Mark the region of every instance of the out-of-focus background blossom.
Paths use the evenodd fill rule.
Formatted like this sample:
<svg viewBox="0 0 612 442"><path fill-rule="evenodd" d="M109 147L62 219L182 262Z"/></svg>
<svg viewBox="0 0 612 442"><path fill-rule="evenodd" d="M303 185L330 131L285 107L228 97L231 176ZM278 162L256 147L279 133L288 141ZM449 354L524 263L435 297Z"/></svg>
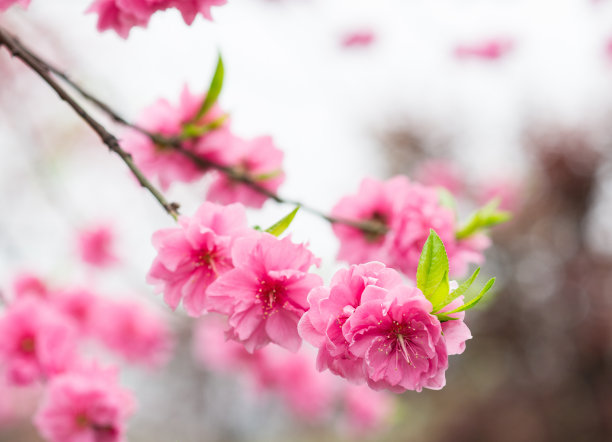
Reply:
<svg viewBox="0 0 612 442"><path fill-rule="evenodd" d="M273 371L232 369L246 363L239 351L202 351L201 345L217 341L201 331L202 325L180 313L171 314L143 279L154 255L150 233L172 222L128 174L126 169L43 83L2 49L0 56L0 285L3 298L14 296L13 281L30 271L52 287L84 286L117 300L144 303L167 320L174 331L172 355L154 370L129 365L122 371L123 383L135 391L139 409L129 424L130 441L352 440L356 438L396 441L603 441L612 439L612 178L612 2L581 0L456 1L452 0L235 0L213 11L214 23L199 18L188 28L175 10L153 16L148 29L133 29L128 40L95 31L96 16L84 14L88 2L33 0L28 12L16 7L0 17L0 23L129 118L162 96L175 101L186 82L193 92L205 92L219 49L225 58L226 76L221 102L237 131L248 138L270 133L284 153L286 180L279 192L327 211L344 195L354 193L365 175L383 179L401 172L431 185L443 185L457 197L459 213L465 215L477 205L499 196L503 208L515 212L514 221L496 229L482 273L498 276L497 293L480 311L469 312L466 320L474 336L462 357L451 357L446 389L366 399L326 373L309 389L287 387L288 372L307 386L313 376L298 363L276 359ZM0 441L40 441L28 419L39 392L0 384ZM326 282L340 265L334 261L339 245L326 222L302 212L291 227L294 240L307 241L322 261L320 272ZM175 184L167 194L189 214L202 202L209 182ZM249 211L251 225L269 225L289 210L268 201L262 211ZM41 287L32 280L22 282L23 289L40 293ZM321 417L308 408L317 400L327 412ZM148 328L144 320L125 324L126 330ZM379 419L376 412L393 408L394 412ZM364 401L380 408L358 409ZM307 344L299 357L310 358ZM371 422L379 428L358 428Z"/></svg>

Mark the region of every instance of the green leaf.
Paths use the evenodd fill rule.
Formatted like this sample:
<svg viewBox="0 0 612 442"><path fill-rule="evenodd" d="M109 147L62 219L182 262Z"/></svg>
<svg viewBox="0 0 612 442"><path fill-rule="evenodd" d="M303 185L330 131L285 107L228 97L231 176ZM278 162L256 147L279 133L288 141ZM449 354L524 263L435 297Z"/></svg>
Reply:
<svg viewBox="0 0 612 442"><path fill-rule="evenodd" d="M287 229L293 220L299 209L299 205L290 213L272 226L265 230L266 232L278 237Z"/></svg>
<svg viewBox="0 0 612 442"><path fill-rule="evenodd" d="M221 54L219 54L216 69L207 92L205 99L195 117L190 122L195 122L205 115L208 110L210 110L217 100L222 90L224 77L224 66Z"/></svg>
<svg viewBox="0 0 612 442"><path fill-rule="evenodd" d="M264 181L275 178L282 174L282 169L277 169L269 172L256 175L254 178L257 181Z"/></svg>
<svg viewBox="0 0 612 442"><path fill-rule="evenodd" d="M453 291L447 294L444 300L438 305L434 306L433 311L438 311L443 308L449 304L454 300L465 293L471 286L477 277L480 271L480 268L477 268L471 276Z"/></svg>
<svg viewBox="0 0 612 442"><path fill-rule="evenodd" d="M444 312L444 315L448 315L459 312L467 310L473 308L483 297L490 289L493 285L495 281L495 278L491 278L485 285L478 295L467 303L453 310L448 312Z"/></svg>
<svg viewBox="0 0 612 442"><path fill-rule="evenodd" d="M441 322L445 322L451 320L456 320L460 318L457 318L448 316L444 313L436 313L435 316L437 316L438 320Z"/></svg>
<svg viewBox="0 0 612 442"><path fill-rule="evenodd" d="M448 259L443 242L434 230L430 230L430 234L422 250L417 270L417 286L423 293L428 300L434 305L438 305L448 295L449 287L448 273L449 271L449 264Z"/></svg>
<svg viewBox="0 0 612 442"><path fill-rule="evenodd" d="M482 230L507 221L512 217L510 212L496 210L500 202L499 198L496 198L471 215L465 225L456 232L456 238L460 240L467 238Z"/></svg>
<svg viewBox="0 0 612 442"><path fill-rule="evenodd" d="M187 123L183 125L182 130L181 137L183 140L187 139L196 138L216 129L223 125L225 121L229 118L229 114L223 114L218 118L211 122L203 125L198 125L194 123Z"/></svg>

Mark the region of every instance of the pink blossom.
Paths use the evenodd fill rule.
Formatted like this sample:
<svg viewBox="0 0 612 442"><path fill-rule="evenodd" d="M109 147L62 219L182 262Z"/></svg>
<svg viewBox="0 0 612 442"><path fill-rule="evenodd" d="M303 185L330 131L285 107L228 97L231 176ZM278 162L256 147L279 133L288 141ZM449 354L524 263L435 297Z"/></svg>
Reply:
<svg viewBox="0 0 612 442"><path fill-rule="evenodd" d="M102 268L110 266L118 261L113 249L114 237L114 233L110 226L103 226L101 225L82 230L78 236L78 246L81 258L84 262L93 266Z"/></svg>
<svg viewBox="0 0 612 442"><path fill-rule="evenodd" d="M340 223L335 223L333 228L341 243L338 258L351 263L360 263L375 260L400 270L411 277L415 275L421 251L431 229L436 231L446 246L451 268L450 273L454 276L463 276L469 262L481 257L476 257L471 254L459 254L463 250L455 241L456 220L452 210L440 204L437 189L413 183L403 176L397 176L386 181L379 181L368 178L364 179L357 194L342 198L332 210L332 215L338 218L357 221L374 223L387 229L386 233L366 233L355 227Z"/></svg>
<svg viewBox="0 0 612 442"><path fill-rule="evenodd" d="M214 6L221 6L226 4L228 0L170 0L170 6L177 8L181 13L185 22L189 25L191 25L198 13L207 19L212 21L211 8Z"/></svg>
<svg viewBox="0 0 612 442"><path fill-rule="evenodd" d="M118 35L125 39L128 37L131 29L136 26L143 27L147 26L150 16L155 11L152 7L150 14L138 14L136 8L122 7L122 3L130 4L119 0L95 0L87 10L88 13L92 12L98 14L98 19L97 28L100 32L112 29L116 31Z"/></svg>
<svg viewBox="0 0 612 442"><path fill-rule="evenodd" d="M38 277L29 273L23 273L14 278L13 284L13 291L16 298L20 298L30 296L41 298L45 298L48 296L49 290L46 284Z"/></svg>
<svg viewBox="0 0 612 442"><path fill-rule="evenodd" d="M97 368L66 373L51 380L39 409L34 418L35 425L44 438L51 442L80 442L89 441L118 442L125 441L125 426L127 418L132 414L135 405L131 393L118 385L116 370L104 370Z"/></svg>
<svg viewBox="0 0 612 442"><path fill-rule="evenodd" d="M51 306L66 317L71 322L81 335L91 336L95 331L95 326L96 316L99 315L99 308L104 302L102 298L85 289L78 288L63 290L55 292L49 300Z"/></svg>
<svg viewBox="0 0 612 442"><path fill-rule="evenodd" d="M266 232L253 237L238 239L232 250L232 257L235 268L223 275L209 287L206 309L228 315L229 336L245 345L246 349L251 352L272 342L295 352L300 347L301 339L297 330L297 324L301 316L308 308L307 295L311 289L322 284L321 277L307 272L309 268L318 261L304 245L292 243L289 237L280 240Z"/></svg>
<svg viewBox="0 0 612 442"><path fill-rule="evenodd" d="M202 177L204 172L195 165L192 160L177 152L169 146L156 145L149 137L135 130L130 129L124 134L121 141L121 145L127 152L131 153L136 164L147 177L158 177L161 186L165 191L173 181L192 182ZM190 121L197 113L204 99L204 95L192 95L185 85L181 94L179 104L174 106L165 99L161 99L144 110L138 120L138 125L152 133L157 133L168 137L180 135L184 124ZM229 133L224 126L196 138L182 143L183 147L201 156L205 159L216 160L220 150L225 147ZM197 123L203 125L213 122L222 117L223 113L218 105L214 105Z"/></svg>
<svg viewBox="0 0 612 442"><path fill-rule="evenodd" d="M472 338L471 332L464 322L465 315L465 311L461 312L455 313L449 315L450 317L457 318L456 320L451 320L441 323L442 330L448 354L451 355L460 354L464 352L466 347L466 341ZM464 304L464 296L460 296L442 309L441 312L447 312L456 309ZM452 290L456 289L457 285L454 281L451 281L451 288Z"/></svg>
<svg viewBox="0 0 612 442"><path fill-rule="evenodd" d="M0 359L7 369L7 375L10 382L21 385L25 385L55 375L64 371L74 363L77 341L76 330L60 315L42 301L29 297L18 300L9 306L0 319Z"/></svg>
<svg viewBox="0 0 612 442"><path fill-rule="evenodd" d="M385 392L375 391L364 385L346 385L343 392L346 426L350 433L355 434L359 434L371 432L381 428L389 418L393 408L392 399Z"/></svg>
<svg viewBox="0 0 612 442"><path fill-rule="evenodd" d="M373 31L366 29L346 33L343 37L341 42L342 46L346 48L357 47L365 47L369 46L373 43L375 39L375 35Z"/></svg>
<svg viewBox="0 0 612 442"><path fill-rule="evenodd" d="M262 136L248 141L235 137L227 138L225 148L220 151L220 162L224 165L233 168L237 174L247 177L269 192L275 194L278 188L284 180L285 176L281 168L282 164L283 152L274 146L272 138L267 136ZM223 204L239 202L251 207L260 208L266 200L267 196L221 173L216 173L215 181L210 186L207 197L211 201Z"/></svg>
<svg viewBox="0 0 612 442"><path fill-rule="evenodd" d="M441 187L447 190L453 195L458 196L462 194L465 189L465 184L460 170L455 165L450 162L442 160L429 160L420 164L415 173L415 179L422 184L431 187Z"/></svg>
<svg viewBox="0 0 612 442"><path fill-rule="evenodd" d="M254 234L254 231L247 227L246 214L243 206L238 204L223 207L205 201L191 218L185 216L179 217L179 227L160 230L153 234L153 244L158 253L147 276L147 281L155 286L159 292L163 292L165 302L174 310L182 300L187 313L192 316L197 316L202 313L207 295L210 290L209 285L221 275L233 268L231 253L231 248L235 240L240 237Z"/></svg>
<svg viewBox="0 0 612 442"><path fill-rule="evenodd" d="M314 288L308 295L308 301L311 307L301 318L298 327L301 337L319 349L317 360L317 368L321 371L327 368L332 372L355 382L359 381L364 377L363 366L363 361L349 352L349 343L343 334L342 329L343 325L361 303L361 299L365 289L371 287L390 289L402 283L400 275L395 271L378 262L371 262L366 264L354 265L347 269L341 269L333 277L329 288L323 286Z"/></svg>
<svg viewBox="0 0 612 442"><path fill-rule="evenodd" d="M122 301L109 301L101 305L96 312L96 335L106 347L122 356L129 362L141 364L153 368L163 365L170 357L173 344L168 324L161 315L155 313L141 303Z"/></svg>
<svg viewBox="0 0 612 442"><path fill-rule="evenodd" d="M273 390L279 394L284 402L295 415L301 419L312 422L321 420L329 415L335 395L335 379L327 373L318 373L314 366L314 359L305 353L289 353L279 350L275 351L274 347L267 347L259 351L266 351L268 355L268 367L262 367L261 363L258 368L267 370L269 377L274 378Z"/></svg>
<svg viewBox="0 0 612 442"><path fill-rule="evenodd" d="M445 371L448 366L448 356L440 322L435 316L431 315L432 305L417 288L401 285L389 290L373 290L369 287L364 291L361 304L343 325L343 332L350 344L349 351L355 356L363 359L368 383L374 389L388 389L395 392L410 390L421 391L423 387L433 389L441 389L445 384Z"/></svg>
<svg viewBox="0 0 612 442"><path fill-rule="evenodd" d="M455 57L459 59L476 58L490 61L497 60L508 54L514 47L514 43L511 39L505 38L500 38L496 39L493 39L474 44L460 44L455 47L454 52Z"/></svg>
<svg viewBox="0 0 612 442"><path fill-rule="evenodd" d="M227 0L95 0L88 10L88 12L98 13L98 31L113 29L123 38L127 38L131 29L136 26L146 27L150 18L154 13L174 7L180 11L186 24L191 25L197 15L200 14L209 20L213 19L210 11L213 6L220 6L225 4Z"/></svg>
<svg viewBox="0 0 612 442"><path fill-rule="evenodd" d="M28 7L30 3L30 0L0 0L0 12L6 10L11 6L15 4L18 4L24 8Z"/></svg>

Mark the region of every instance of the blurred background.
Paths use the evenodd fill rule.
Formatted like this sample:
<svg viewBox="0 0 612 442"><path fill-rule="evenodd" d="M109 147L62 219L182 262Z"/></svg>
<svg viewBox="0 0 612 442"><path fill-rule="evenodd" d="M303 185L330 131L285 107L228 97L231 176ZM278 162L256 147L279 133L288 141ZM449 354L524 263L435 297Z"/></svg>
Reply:
<svg viewBox="0 0 612 442"><path fill-rule="evenodd" d="M466 319L474 337L463 355L451 357L444 390L393 395L393 408L376 429L358 435L337 422L337 411L306 421L286 407L281 396L245 388L239 373L219 373L195 360L192 353L194 322L181 312L172 315L143 279L155 254L149 239L153 231L173 224L148 194L135 185L125 168L42 82L2 49L0 59L0 289L7 297L16 274L29 270L56 285L85 285L109 296L132 297L148 304L170 323L175 337L174 354L163 368L149 371L126 365L122 381L136 392L140 410L130 422L129 441L264 441L283 440L494 441L612 441L612 167L612 1L577 0L229 0L229 5L214 9L214 23L199 18L188 28L175 10L156 14L147 29L134 28L128 40L95 30L96 16L84 13L89 2L33 0L28 12L16 7L0 17L0 24L131 120L160 96L176 102L183 85L204 92L220 50L226 66L225 87L219 103L230 113L235 131L245 137L270 134L285 153L286 181L279 193L327 211L344 195L355 192L362 178L405 174L428 184L446 186L455 196L462 216L496 195L515 216L511 222L494 230L482 273L497 276L497 294ZM0 385L0 441L40 441L29 421L37 391L15 392ZM119 264L104 271L84 266L77 253L77 233L101 221L113 227ZM293 238L309 242L313 252L323 260L320 272L326 281L342 264L335 262L338 244L327 222L303 212L292 225ZM204 180L193 185L175 184L167 194L189 214L201 203L208 183ZM289 210L268 201L262 211L249 212L250 224L269 225ZM117 135L122 130L97 113Z"/></svg>

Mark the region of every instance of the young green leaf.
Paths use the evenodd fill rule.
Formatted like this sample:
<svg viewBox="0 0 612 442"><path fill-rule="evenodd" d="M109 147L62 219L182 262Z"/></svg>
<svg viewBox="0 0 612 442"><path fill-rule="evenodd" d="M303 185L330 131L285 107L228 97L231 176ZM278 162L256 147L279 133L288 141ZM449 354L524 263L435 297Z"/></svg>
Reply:
<svg viewBox="0 0 612 442"><path fill-rule="evenodd" d="M266 232L278 237L287 229L293 220L299 209L298 205L293 211L276 223L270 227L265 230Z"/></svg>
<svg viewBox="0 0 612 442"><path fill-rule="evenodd" d="M480 268L477 268L471 276L453 291L447 294L447 295L441 303L437 305L434 305L433 311L438 311L443 308L449 304L458 297L463 295L471 286L477 277L480 271Z"/></svg>
<svg viewBox="0 0 612 442"><path fill-rule="evenodd" d="M434 230L430 230L430 234L423 247L418 266L416 278L418 287L432 304L437 305L448 295L449 285L448 275L449 269L449 264L448 259L443 242L439 237Z"/></svg>
<svg viewBox="0 0 612 442"><path fill-rule="evenodd" d="M192 123L197 121L206 114L207 111L211 109L216 102L222 90L224 78L224 66L221 54L219 54L216 69L207 92L204 100L197 114L191 121Z"/></svg>
<svg viewBox="0 0 612 442"><path fill-rule="evenodd" d="M452 193L447 190L446 188L442 187L438 187L437 189L439 202L441 206L446 207L450 209L455 213L457 208L455 199Z"/></svg>
<svg viewBox="0 0 612 442"><path fill-rule="evenodd" d="M478 295L467 303L453 310L448 312L444 312L444 315L448 315L459 312L467 310L473 308L483 297L489 290L493 285L495 281L495 278L491 278L485 285Z"/></svg>
<svg viewBox="0 0 612 442"><path fill-rule="evenodd" d="M456 320L460 318L457 318L448 316L444 313L435 313L434 315L437 317L440 322L444 322L452 320Z"/></svg>
<svg viewBox="0 0 612 442"><path fill-rule="evenodd" d="M468 220L465 225L456 232L456 238L460 240L467 238L482 230L507 221L512 218L510 212L496 210L500 202L499 198L496 198L475 212Z"/></svg>

